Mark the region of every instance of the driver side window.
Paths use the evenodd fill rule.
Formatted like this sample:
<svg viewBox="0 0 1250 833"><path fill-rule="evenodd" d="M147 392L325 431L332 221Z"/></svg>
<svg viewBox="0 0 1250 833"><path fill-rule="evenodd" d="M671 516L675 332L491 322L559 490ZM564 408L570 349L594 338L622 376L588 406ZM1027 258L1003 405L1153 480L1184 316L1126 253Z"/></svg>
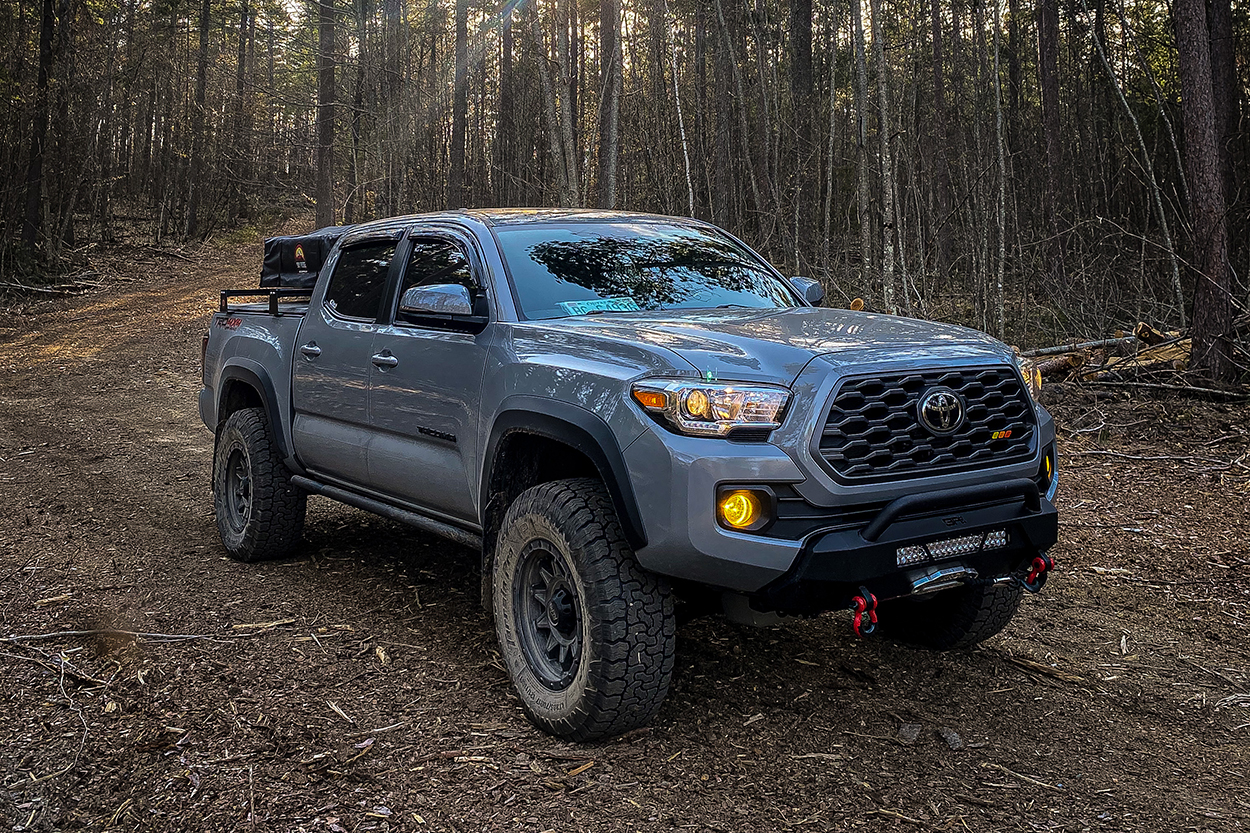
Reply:
<svg viewBox="0 0 1250 833"><path fill-rule="evenodd" d="M457 245L449 241L433 239L415 240L399 294L400 298L409 289L415 287L448 284L457 284L468 288L471 300L476 301L481 290L466 256Z"/></svg>

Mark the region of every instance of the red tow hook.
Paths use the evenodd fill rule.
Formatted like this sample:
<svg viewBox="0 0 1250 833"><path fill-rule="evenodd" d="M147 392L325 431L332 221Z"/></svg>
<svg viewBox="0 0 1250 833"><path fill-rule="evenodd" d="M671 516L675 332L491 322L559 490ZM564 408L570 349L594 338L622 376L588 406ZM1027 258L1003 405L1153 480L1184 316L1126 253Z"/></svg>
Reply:
<svg viewBox="0 0 1250 833"><path fill-rule="evenodd" d="M1054 569L1055 565L1053 560L1048 553L1043 553L1033 559L1030 570L1026 577L1020 580L1024 589L1033 594L1039 593L1046 582L1049 572Z"/></svg>
<svg viewBox="0 0 1250 833"><path fill-rule="evenodd" d="M877 598L862 585L859 589L860 594L853 597L851 601L852 619L852 626L857 637L871 634L875 631L878 619L876 611L877 607ZM865 613L869 623L864 624Z"/></svg>

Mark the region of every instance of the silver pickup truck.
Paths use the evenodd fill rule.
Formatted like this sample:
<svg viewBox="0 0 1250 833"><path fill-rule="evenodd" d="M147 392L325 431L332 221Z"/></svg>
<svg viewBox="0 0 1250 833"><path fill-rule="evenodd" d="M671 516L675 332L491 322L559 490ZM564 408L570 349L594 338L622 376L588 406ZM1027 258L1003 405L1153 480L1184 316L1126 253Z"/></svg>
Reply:
<svg viewBox="0 0 1250 833"><path fill-rule="evenodd" d="M327 231L317 238L270 241L261 288L224 292L204 340L202 420L216 436L212 486L218 525L227 553L244 562L297 553L309 494L325 496L449 538L481 552L482 596L522 706L535 725L563 738L588 741L649 722L666 697L673 668L677 615L715 610L753 625L848 608L857 633L880 628L897 638L939 649L970 646L1002 630L1026 592L1041 589L1057 534L1054 424L1032 395L1040 378L1002 343L967 328L883 315L821 308L817 282L784 277L744 244L717 228L694 220L592 211L492 210L404 217Z"/></svg>

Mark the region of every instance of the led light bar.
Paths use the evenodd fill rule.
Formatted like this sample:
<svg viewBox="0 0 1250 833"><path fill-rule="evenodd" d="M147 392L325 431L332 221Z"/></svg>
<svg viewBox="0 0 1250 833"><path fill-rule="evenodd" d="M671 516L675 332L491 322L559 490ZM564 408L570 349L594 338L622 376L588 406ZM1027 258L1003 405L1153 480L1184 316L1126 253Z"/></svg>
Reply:
<svg viewBox="0 0 1250 833"><path fill-rule="evenodd" d="M996 530L985 533L978 533L920 545L912 545L901 547L896 550L896 563L901 567L936 560L942 560L971 554L983 551L1003 548L1008 545L1009 537L1006 530Z"/></svg>

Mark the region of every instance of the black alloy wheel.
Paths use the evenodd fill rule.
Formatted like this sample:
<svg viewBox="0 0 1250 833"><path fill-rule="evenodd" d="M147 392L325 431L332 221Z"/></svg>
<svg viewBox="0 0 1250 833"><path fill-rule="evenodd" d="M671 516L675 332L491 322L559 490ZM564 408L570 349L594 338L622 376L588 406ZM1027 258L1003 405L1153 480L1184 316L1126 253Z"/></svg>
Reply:
<svg viewBox="0 0 1250 833"><path fill-rule="evenodd" d="M554 691L566 690L576 676L582 652L582 607L568 567L562 558L554 554L555 546L548 541L540 539L529 542L520 557L517 568L518 576L514 588L514 605L519 614L518 628L521 644L527 660L541 683Z"/></svg>

